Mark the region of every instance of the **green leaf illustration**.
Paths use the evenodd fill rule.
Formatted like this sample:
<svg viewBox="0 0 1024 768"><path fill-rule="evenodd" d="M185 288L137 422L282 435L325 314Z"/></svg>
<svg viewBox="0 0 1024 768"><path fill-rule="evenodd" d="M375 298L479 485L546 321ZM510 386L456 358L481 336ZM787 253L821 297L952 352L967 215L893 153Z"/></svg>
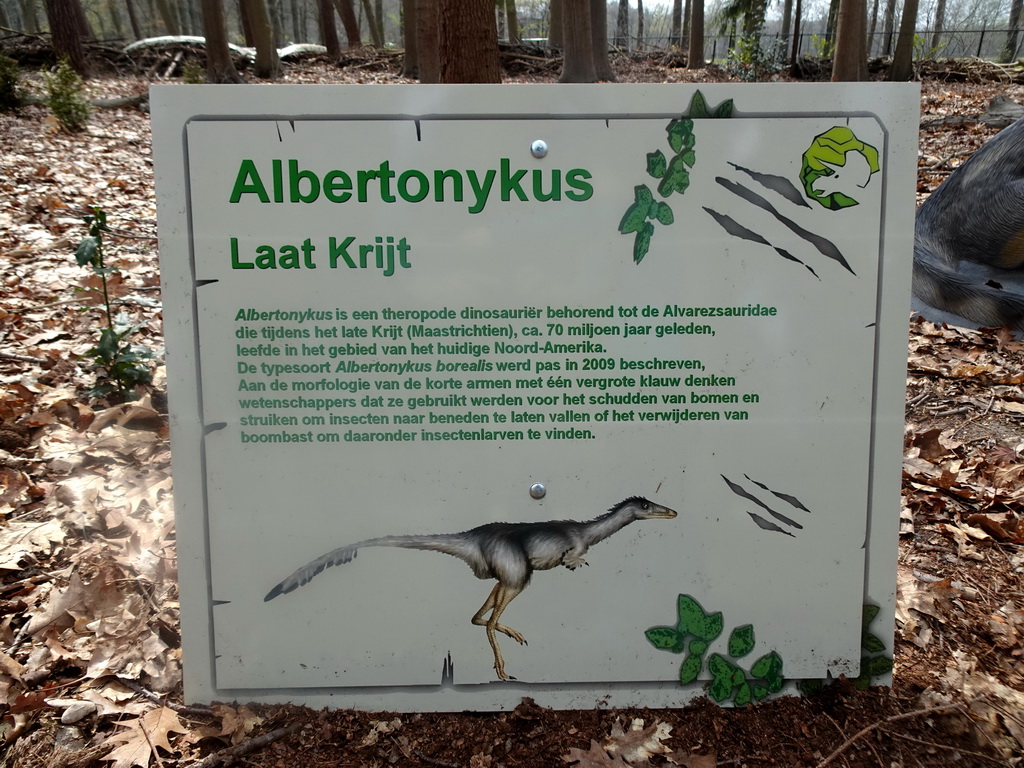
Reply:
<svg viewBox="0 0 1024 768"><path fill-rule="evenodd" d="M648 214L649 218L655 219L660 223L664 225L671 225L674 221L674 216L670 206L665 202L654 201L651 204Z"/></svg>
<svg viewBox="0 0 1024 768"><path fill-rule="evenodd" d="M713 116L715 118L731 118L734 108L734 104L733 99L727 99L722 102L715 108Z"/></svg>
<svg viewBox="0 0 1024 768"><path fill-rule="evenodd" d="M710 643L721 633L724 625L722 613L706 614L698 602L689 595L680 594L677 601L678 623L677 627L680 632L691 634L703 641Z"/></svg>
<svg viewBox="0 0 1024 768"><path fill-rule="evenodd" d="M698 89L691 100L688 115L692 118L731 118L734 110L734 103L732 99L728 99L722 102L713 110L709 106L703 94Z"/></svg>
<svg viewBox="0 0 1024 768"><path fill-rule="evenodd" d="M684 164L691 168L692 168L695 162L695 153L692 149L688 149L680 154L681 159Z"/></svg>
<svg viewBox="0 0 1024 768"><path fill-rule="evenodd" d="M862 648L869 653L880 653L886 651L885 643L878 637L868 632L865 632L862 638Z"/></svg>
<svg viewBox="0 0 1024 768"><path fill-rule="evenodd" d="M751 688L748 683L744 682L739 687L735 694L734 701L735 705L740 706L744 706L750 703L753 697Z"/></svg>
<svg viewBox="0 0 1024 768"><path fill-rule="evenodd" d="M655 627L646 630L645 635L650 643L657 649L670 651L674 653L681 653L685 648L685 635L681 634L674 628L665 626Z"/></svg>
<svg viewBox="0 0 1024 768"><path fill-rule="evenodd" d="M650 176L661 179L663 177L667 166L667 162L663 153L659 150L646 154L647 162L647 171Z"/></svg>
<svg viewBox="0 0 1024 768"><path fill-rule="evenodd" d="M682 155L676 155L670 162L665 175L659 184L658 189L659 194L663 197L667 197L673 193L677 192L681 194L685 192L688 187L690 182L689 173L684 162Z"/></svg>
<svg viewBox="0 0 1024 768"><path fill-rule="evenodd" d="M759 658L751 668L751 675L756 678L764 679L768 684L768 691L773 692L780 691L784 680L782 675L783 661L780 655L777 652L773 651Z"/></svg>
<svg viewBox="0 0 1024 768"><path fill-rule="evenodd" d="M753 696L756 701L760 701L767 697L768 693L767 687L760 685L753 685Z"/></svg>
<svg viewBox="0 0 1024 768"><path fill-rule="evenodd" d="M751 624L747 624L735 628L730 635L728 646L728 651L730 657L737 658L744 657L752 651L755 644L755 638L754 629Z"/></svg>
<svg viewBox="0 0 1024 768"><path fill-rule="evenodd" d="M649 249L651 237L653 236L654 230L653 224L649 222L645 222L641 230L637 232L634 244L634 263L639 264L646 255Z"/></svg>
<svg viewBox="0 0 1024 768"><path fill-rule="evenodd" d="M626 211L618 227L618 231L623 234L627 234L641 231L648 217L651 204L654 196L646 185L639 185L634 188L634 202Z"/></svg>
<svg viewBox="0 0 1024 768"><path fill-rule="evenodd" d="M872 623L877 616L880 610L879 605L868 604L863 605L862 624L865 629Z"/></svg>
<svg viewBox="0 0 1024 768"><path fill-rule="evenodd" d="M742 671L723 657L717 653L711 655L708 660L708 669L714 677L709 690L709 697L718 702L724 701L731 693L744 679ZM738 671L740 676L738 682L736 674Z"/></svg>
<svg viewBox="0 0 1024 768"><path fill-rule="evenodd" d="M870 677L878 677L887 674L892 670L893 662L891 658L884 656L877 656L869 659L862 660L862 672L865 671Z"/></svg>
<svg viewBox="0 0 1024 768"><path fill-rule="evenodd" d="M680 667L679 680L681 685L688 685L696 680L702 668L702 660L700 656L696 655L689 655L683 661Z"/></svg>
<svg viewBox="0 0 1024 768"><path fill-rule="evenodd" d="M689 148L694 146L695 140L693 136L693 128L694 124L692 119L684 118L680 118L670 121L666 128L669 145L676 154L682 151L684 147Z"/></svg>
<svg viewBox="0 0 1024 768"><path fill-rule="evenodd" d="M819 679L808 679L797 682L797 688L803 695L808 696L820 694L824 690L825 682Z"/></svg>
<svg viewBox="0 0 1024 768"><path fill-rule="evenodd" d="M712 117L706 100L700 90L697 90L691 100L688 112L689 116L693 118L708 118Z"/></svg>
<svg viewBox="0 0 1024 768"><path fill-rule="evenodd" d="M708 643L703 640L695 639L690 642L688 649L690 653L699 656L703 656L708 647Z"/></svg>

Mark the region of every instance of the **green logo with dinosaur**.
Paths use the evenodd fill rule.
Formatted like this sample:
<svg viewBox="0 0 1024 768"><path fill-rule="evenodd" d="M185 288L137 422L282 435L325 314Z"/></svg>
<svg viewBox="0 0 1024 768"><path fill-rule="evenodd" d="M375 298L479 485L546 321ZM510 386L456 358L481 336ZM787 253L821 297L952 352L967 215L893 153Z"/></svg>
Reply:
<svg viewBox="0 0 1024 768"><path fill-rule="evenodd" d="M800 178L807 196L829 210L837 210L858 205L858 201L843 191L866 187L872 176L880 170L878 149L859 140L852 130L843 126L836 126L815 137L810 146L803 154Z"/></svg>

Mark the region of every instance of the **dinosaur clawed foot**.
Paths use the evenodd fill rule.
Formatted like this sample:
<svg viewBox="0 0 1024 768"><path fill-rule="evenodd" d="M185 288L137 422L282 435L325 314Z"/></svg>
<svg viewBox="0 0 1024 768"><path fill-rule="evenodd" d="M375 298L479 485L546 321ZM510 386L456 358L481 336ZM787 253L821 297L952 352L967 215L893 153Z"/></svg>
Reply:
<svg viewBox="0 0 1024 768"><path fill-rule="evenodd" d="M579 567L585 565L590 565L580 554L574 554L571 550L567 550L562 554L561 561L562 565L563 565L570 570L574 570Z"/></svg>
<svg viewBox="0 0 1024 768"><path fill-rule="evenodd" d="M522 645L529 645L523 635L514 629L500 625L499 625L494 628Z"/></svg>

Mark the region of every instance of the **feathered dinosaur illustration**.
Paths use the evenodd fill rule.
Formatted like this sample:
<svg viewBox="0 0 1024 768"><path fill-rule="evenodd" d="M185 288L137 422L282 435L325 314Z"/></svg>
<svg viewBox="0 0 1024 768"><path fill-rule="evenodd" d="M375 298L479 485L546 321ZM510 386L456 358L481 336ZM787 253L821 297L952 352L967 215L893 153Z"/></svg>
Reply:
<svg viewBox="0 0 1024 768"><path fill-rule="evenodd" d="M460 533L388 536L370 539L333 550L303 566L273 588L263 600L268 601L299 588L328 567L349 562L365 547L394 547L435 551L454 556L466 562L477 578L498 580L487 599L471 620L474 625L484 626L494 657L494 668L499 680L509 680L495 633L499 632L524 645L526 639L517 631L498 622L510 602L529 585L533 572L563 566L571 570L588 563L582 558L589 548L636 520L676 518L677 512L636 495L621 501L604 514L587 522L565 520L527 523L489 523Z"/></svg>

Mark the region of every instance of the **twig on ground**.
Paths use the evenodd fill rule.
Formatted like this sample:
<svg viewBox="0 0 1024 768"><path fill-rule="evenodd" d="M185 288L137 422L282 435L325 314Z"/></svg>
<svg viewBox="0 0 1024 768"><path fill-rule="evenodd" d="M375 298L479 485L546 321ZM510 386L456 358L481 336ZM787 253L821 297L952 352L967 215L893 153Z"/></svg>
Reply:
<svg viewBox="0 0 1024 768"><path fill-rule="evenodd" d="M965 421L954 429L952 433L950 433L950 438L958 432L967 426L979 420L989 413L993 406L995 398L995 394L991 398L989 403L983 412Z"/></svg>
<svg viewBox="0 0 1024 768"><path fill-rule="evenodd" d="M942 417L961 414L970 412L972 410L971 406L959 406L961 407L954 408L931 414L935 417Z"/></svg>
<svg viewBox="0 0 1024 768"><path fill-rule="evenodd" d="M159 754L145 725L144 720L140 718L138 722L141 730L150 748L150 751L156 761L158 768L164 768L164 764L162 758Z"/></svg>
<svg viewBox="0 0 1024 768"><path fill-rule="evenodd" d="M12 353L8 353L0 351L0 359L16 360L16 361L37 363L42 362L39 358Z"/></svg>
<svg viewBox="0 0 1024 768"><path fill-rule="evenodd" d="M948 713L955 711L963 712L963 706L960 702L946 705L897 714L871 724L862 729L849 738L828 756L817 764L816 768L824 768L830 764L853 744L869 733L885 725L914 717Z"/></svg>
<svg viewBox="0 0 1024 768"><path fill-rule="evenodd" d="M212 708L204 705L189 706L170 701L147 689L134 680L120 677L115 677L116 680L133 691L155 703L171 709L176 712L204 716L208 716L212 714Z"/></svg>
<svg viewBox="0 0 1024 768"><path fill-rule="evenodd" d="M826 712L822 712L825 716L833 725L843 739L848 739L847 733L843 730L833 717L832 717ZM879 765L885 765L874 746L870 744L868 746L874 754Z"/></svg>
<svg viewBox="0 0 1024 768"><path fill-rule="evenodd" d="M192 764L186 768L213 768L214 766L229 765L238 758L264 747L280 739L298 732L302 727L302 723L293 723L287 726L269 732L263 735L237 745L216 752Z"/></svg>
<svg viewBox="0 0 1024 768"><path fill-rule="evenodd" d="M438 768L460 768L459 764L455 763L449 763L427 756L422 751L418 750L413 750L413 754L422 761L432 765L440 766Z"/></svg>
<svg viewBox="0 0 1024 768"><path fill-rule="evenodd" d="M1000 765L1003 764L1003 760L989 756L979 752L975 752L963 749L961 745L947 745L936 742L928 741L885 729L881 730L889 736L921 745L938 749L957 752L958 754L985 759Z"/></svg>

